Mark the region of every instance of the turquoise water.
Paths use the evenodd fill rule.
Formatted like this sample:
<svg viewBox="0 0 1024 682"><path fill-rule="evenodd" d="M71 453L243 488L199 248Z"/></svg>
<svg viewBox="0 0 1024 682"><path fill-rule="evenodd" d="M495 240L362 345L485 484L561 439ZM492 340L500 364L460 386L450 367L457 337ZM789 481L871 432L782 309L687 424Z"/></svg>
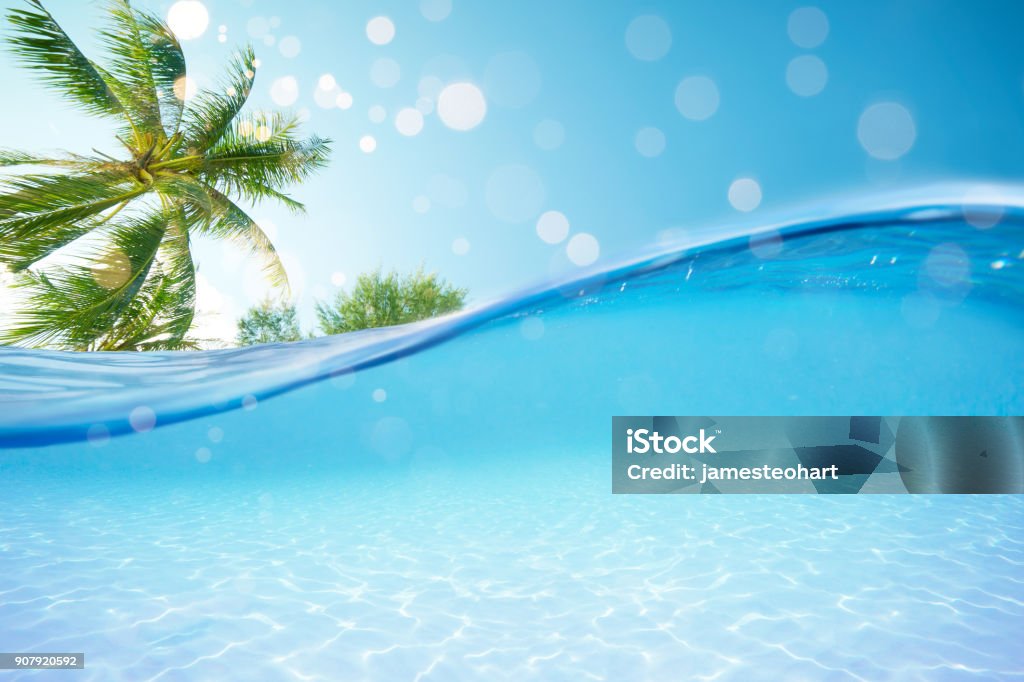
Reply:
<svg viewBox="0 0 1024 682"><path fill-rule="evenodd" d="M1024 501L1018 496L612 496L608 436L614 414L1022 414L1024 375L1024 199L1008 189L998 202L966 206L944 194L927 200L861 200L856 211L806 212L809 219L709 228L625 262L529 290L443 320L292 345L193 354L75 355L6 349L0 352L0 469L5 485L0 521L0 640L7 651L81 651L87 655L85 672L7 673L5 679L155 680L757 679L788 680L1020 679L1024 664Z"/></svg>

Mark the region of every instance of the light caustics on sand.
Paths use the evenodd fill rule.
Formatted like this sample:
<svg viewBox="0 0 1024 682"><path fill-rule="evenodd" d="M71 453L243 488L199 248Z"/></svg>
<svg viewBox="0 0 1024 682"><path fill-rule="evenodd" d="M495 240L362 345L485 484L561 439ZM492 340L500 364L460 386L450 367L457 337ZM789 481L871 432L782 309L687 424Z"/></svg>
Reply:
<svg viewBox="0 0 1024 682"><path fill-rule="evenodd" d="M0 349L0 447L22 447L83 440L98 425L111 436L146 429L237 408L324 379L380 365L423 350L483 326L539 310L549 311L589 302L642 305L634 296L669 297L683 285L695 291L798 289L814 288L884 295L919 295L925 316L936 300L965 298L969 291L973 303L1002 305L1017 319L1024 283L1020 238L1024 225L1024 187L998 185L979 194L974 185L964 184L858 198L788 212L780 218L713 226L691 231L686 239L671 245L660 245L611 265L607 264L436 320L290 344L194 353L78 354L7 348Z"/></svg>

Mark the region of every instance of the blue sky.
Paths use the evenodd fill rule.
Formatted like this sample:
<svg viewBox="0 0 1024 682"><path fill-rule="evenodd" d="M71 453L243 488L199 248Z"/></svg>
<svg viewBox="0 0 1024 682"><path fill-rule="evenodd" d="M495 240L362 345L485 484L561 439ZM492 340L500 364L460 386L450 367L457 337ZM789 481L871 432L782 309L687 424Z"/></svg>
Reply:
<svg viewBox="0 0 1024 682"><path fill-rule="evenodd" d="M293 194L307 205L308 215L298 219L271 205L253 209L286 257L306 325L312 322L312 303L378 266L406 271L422 265L471 290L471 300L482 300L601 258L620 257L669 236L735 215L747 221L781 206L828 196L946 179L1019 180L1024 163L1024 46L1018 35L1024 8L1019 2L868 1L864 2L652 2L380 0L353 1L189 0L176 9L184 44L196 86L211 86L235 47L251 41L260 59L252 107L289 108L308 116L307 129L335 140L331 166ZM85 118L39 85L5 54L0 59L6 106L0 116L3 148L115 149L105 125ZM266 293L253 265L219 244L198 243L204 329L230 337L234 317ZM97 56L92 30L102 19L100 3L59 1L46 4L83 48ZM175 2L136 3L167 17ZM487 107L480 118L478 90Z"/></svg>

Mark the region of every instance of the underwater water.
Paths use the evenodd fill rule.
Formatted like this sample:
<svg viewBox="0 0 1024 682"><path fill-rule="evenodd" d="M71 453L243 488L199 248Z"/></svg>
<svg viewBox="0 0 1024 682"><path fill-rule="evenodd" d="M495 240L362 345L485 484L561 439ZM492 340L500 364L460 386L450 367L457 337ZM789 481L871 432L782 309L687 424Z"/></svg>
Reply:
<svg viewBox="0 0 1024 682"><path fill-rule="evenodd" d="M189 354L83 355L0 349L0 638L6 651L85 652L85 671L1 673L8 679L145 680L635 680L692 679L878 680L1020 679L1024 659L1024 500L1019 496L613 496L610 491L610 417L624 414L849 415L1007 415L1024 413L1024 195L1007 190L998 203L966 205L942 196L761 223L693 232L686 241L435 321L294 344Z"/></svg>

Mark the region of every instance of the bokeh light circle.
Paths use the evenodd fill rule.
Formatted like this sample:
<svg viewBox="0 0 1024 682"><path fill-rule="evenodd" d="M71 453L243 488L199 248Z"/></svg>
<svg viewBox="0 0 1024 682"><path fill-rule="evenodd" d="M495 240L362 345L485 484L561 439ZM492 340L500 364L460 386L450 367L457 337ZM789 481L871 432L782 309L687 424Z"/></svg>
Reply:
<svg viewBox="0 0 1024 682"><path fill-rule="evenodd" d="M882 160L894 160L903 156L912 148L916 138L916 128L914 120L909 111L902 105L895 102L882 102L869 106L860 116L857 129L858 140L867 153L873 157Z"/></svg>
<svg viewBox="0 0 1024 682"><path fill-rule="evenodd" d="M145 433L150 431L156 426L156 416L154 411L147 406L138 406L132 410L129 416L129 423L134 431L138 433Z"/></svg>
<svg viewBox="0 0 1024 682"><path fill-rule="evenodd" d="M549 244L556 244L560 243L566 239L570 230L570 224L566 216L561 212L552 210L544 213L540 216L536 224L536 231L541 240Z"/></svg>
<svg viewBox="0 0 1024 682"><path fill-rule="evenodd" d="M459 131L468 131L480 125L486 116L487 108L487 103L482 91L475 85L469 82L458 82L448 85L442 89L438 98L437 112L443 124L451 129Z"/></svg>
<svg viewBox="0 0 1024 682"><path fill-rule="evenodd" d="M174 81L173 88L173 94L179 100L184 101L188 101L195 97L198 93L198 84L194 78L187 76L182 76Z"/></svg>
<svg viewBox="0 0 1024 682"><path fill-rule="evenodd" d="M170 7L167 14L167 23L174 35L180 40L193 40L203 35L209 24L209 13L204 3L199 0L179 0Z"/></svg>
<svg viewBox="0 0 1024 682"><path fill-rule="evenodd" d="M962 285L968 282L970 274L970 258L960 245L953 242L946 242L937 245L931 249L925 260L924 267L926 273L936 284L947 288Z"/></svg>
<svg viewBox="0 0 1024 682"><path fill-rule="evenodd" d="M758 258L764 260L769 260L775 258L781 254L784 243L781 234L775 230L771 230L753 235L749 238L749 247L753 255Z"/></svg>
<svg viewBox="0 0 1024 682"><path fill-rule="evenodd" d="M340 109L347 110L351 108L354 102L354 99L351 93L342 91L337 94L335 101L335 106Z"/></svg>
<svg viewBox="0 0 1024 682"><path fill-rule="evenodd" d="M367 23L366 30L366 34L371 43L380 46L389 44L393 39L395 35L395 27L391 19L385 16L376 16Z"/></svg>
<svg viewBox="0 0 1024 682"><path fill-rule="evenodd" d="M720 101L719 91L714 81L706 76L699 75L684 78L677 87L675 95L675 104L680 113L689 120L702 121L711 117L718 109Z"/></svg>
<svg viewBox="0 0 1024 682"><path fill-rule="evenodd" d="M751 178L739 178L730 185L728 192L728 199L731 205L737 210L744 212L752 211L760 205L762 198L762 191L758 182Z"/></svg>
<svg viewBox="0 0 1024 682"><path fill-rule="evenodd" d="M279 52L286 58L291 59L296 57L300 54L302 45L300 40L295 36L291 35L283 38L278 44Z"/></svg>
<svg viewBox="0 0 1024 682"><path fill-rule="evenodd" d="M819 57L812 55L802 55L791 60L787 66L786 73L786 79L787 85L792 92L802 97L809 97L819 94L826 86L828 79L828 71L826 65Z"/></svg>
<svg viewBox="0 0 1024 682"><path fill-rule="evenodd" d="M87 431L86 437L89 444L95 447L101 447L109 443L110 439L110 432L107 426L103 424L93 424Z"/></svg>
<svg viewBox="0 0 1024 682"><path fill-rule="evenodd" d="M787 31L791 41L799 47L806 49L813 49L825 42L829 32L829 20L823 11L816 7L802 7L793 11L789 16L787 24Z"/></svg>
<svg viewBox="0 0 1024 682"><path fill-rule="evenodd" d="M125 284L129 279L133 270L131 262L128 256L120 250L114 250L104 254L102 258L94 262L90 267L90 272L95 282L104 288L110 290L117 289Z"/></svg>
<svg viewBox="0 0 1024 682"><path fill-rule="evenodd" d="M661 17L654 15L644 15L637 17L631 21L626 30L625 41L628 50L634 58L644 61L656 61L664 57L668 52L672 43L672 35L669 26Z"/></svg>
<svg viewBox="0 0 1024 682"><path fill-rule="evenodd" d="M636 149L638 153L645 157L650 158L656 157L663 153L666 146L666 139L664 134L660 129L653 127L646 127L639 130L635 136L634 143Z"/></svg>
<svg viewBox="0 0 1024 682"><path fill-rule="evenodd" d="M571 238L568 243L566 249L566 253L570 261L578 266L586 266L595 262L598 258L600 254L600 244L596 237L588 233L578 233Z"/></svg>
<svg viewBox="0 0 1024 682"><path fill-rule="evenodd" d="M419 5L422 16L429 21L434 22L438 22L443 20L448 17L452 10L452 0L421 0Z"/></svg>
<svg viewBox="0 0 1024 682"><path fill-rule="evenodd" d="M1011 203L1011 199L996 187L985 185L979 185L972 188L965 193L963 200L963 214L965 222L978 229L987 230L999 224L1005 213L1005 207Z"/></svg>
<svg viewBox="0 0 1024 682"><path fill-rule="evenodd" d="M402 108L395 117L395 126L398 132L404 136L415 136L422 130L424 123L423 115L420 111L414 108Z"/></svg>
<svg viewBox="0 0 1024 682"><path fill-rule="evenodd" d="M270 91L270 95L275 104L282 106L290 106L296 102L299 96L299 85L297 79L293 76L284 76L273 81Z"/></svg>

